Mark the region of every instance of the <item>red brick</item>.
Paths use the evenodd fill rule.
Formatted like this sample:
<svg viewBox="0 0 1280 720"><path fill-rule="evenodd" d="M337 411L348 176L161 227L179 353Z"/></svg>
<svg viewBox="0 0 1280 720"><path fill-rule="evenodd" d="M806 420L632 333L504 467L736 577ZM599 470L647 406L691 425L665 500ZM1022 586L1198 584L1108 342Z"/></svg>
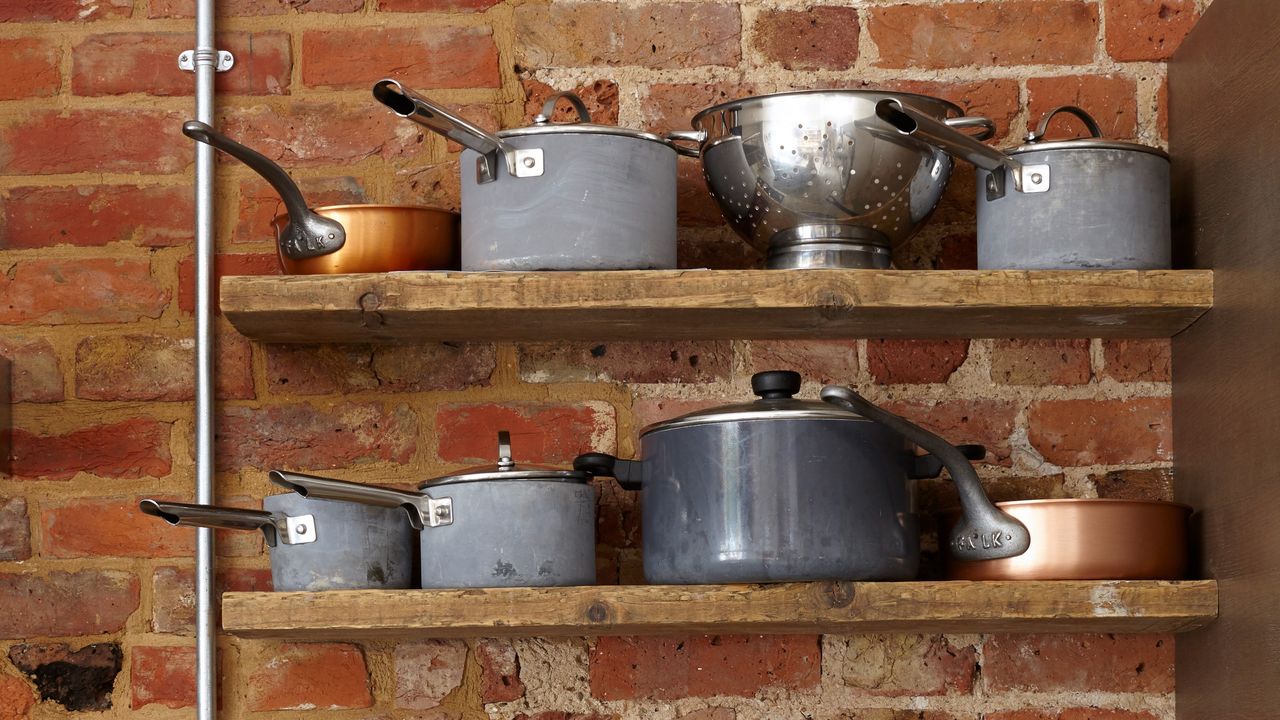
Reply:
<svg viewBox="0 0 1280 720"><path fill-rule="evenodd" d="M72 48L73 63L71 85L74 94L84 96L102 96L142 93L159 96L190 96L194 91L194 75L175 71L173 63L180 52L191 49L190 33L113 33L86 37ZM234 71L216 74L215 87L218 93L242 95L279 95L288 93L291 63L289 35L282 31L220 33L216 41L218 48L231 51L235 59Z"/></svg>
<svg viewBox="0 0 1280 720"><path fill-rule="evenodd" d="M281 198L269 184L259 177L240 181L240 201L233 241L238 243L253 242L277 242L276 233L271 221L286 212ZM357 204L366 202L368 198L360 180L353 176L333 178L296 178L301 189L311 208L330 205Z"/></svg>
<svg viewBox="0 0 1280 720"><path fill-rule="evenodd" d="M143 318L158 318L169 302L169 293L153 278L148 261L105 259L27 260L10 265L7 273L0 275L0 324L31 324L120 323L135 322Z"/></svg>
<svg viewBox="0 0 1280 720"><path fill-rule="evenodd" d="M754 83L704 83L682 84L659 83L648 87L648 93L641 99L641 112L645 128L655 131L690 128L692 117L702 110L718 104L758 94L760 88ZM697 166L696 161L683 164Z"/></svg>
<svg viewBox="0 0 1280 720"><path fill-rule="evenodd" d="M779 64L786 69L810 70L821 69L846 70L856 62L858 55L858 36L860 27L856 7L808 6L800 10L762 9L756 18L753 30L755 49L768 61Z"/></svg>
<svg viewBox="0 0 1280 720"><path fill-rule="evenodd" d="M921 384L946 382L968 357L968 340L913 340L881 339L867 341L868 368L875 382L879 384Z"/></svg>
<svg viewBox="0 0 1280 720"><path fill-rule="evenodd" d="M362 10L366 0L218 0L217 13L219 17L256 16L280 15L293 11L304 13L352 13ZM189 18L194 17L195 0L150 0L148 18Z"/></svg>
<svg viewBox="0 0 1280 720"><path fill-rule="evenodd" d="M43 553L53 557L178 557L190 555L194 550L195 534L186 529L173 527L158 519L144 514L137 509L141 497L75 499L59 505L47 506L42 510Z"/></svg>
<svg viewBox="0 0 1280 720"><path fill-rule="evenodd" d="M1153 468L1149 469L1126 469L1091 475L1090 480L1094 483L1099 497L1138 500L1148 500L1169 501L1173 499L1173 473L1171 468Z"/></svg>
<svg viewBox="0 0 1280 720"><path fill-rule="evenodd" d="M499 3L503 0L380 0L378 10L382 12L449 12L482 11Z"/></svg>
<svg viewBox="0 0 1280 720"><path fill-rule="evenodd" d="M239 254L217 254L214 260L212 306L220 315L219 296L219 282L222 277L229 275L277 275L282 273L278 256L273 253L243 253ZM178 306L185 313L195 313L195 265L194 258L189 257L181 260L178 266Z"/></svg>
<svg viewBox="0 0 1280 720"><path fill-rule="evenodd" d="M195 705L195 680L196 650L191 647L158 647L136 646L131 649L130 671L132 694L131 708L135 709L154 704L176 709Z"/></svg>
<svg viewBox="0 0 1280 720"><path fill-rule="evenodd" d="M1090 345L1088 340L1061 340L1016 339L1012 340L995 340L992 346L991 369L992 382L1015 385L1076 385L1088 383L1091 377Z"/></svg>
<svg viewBox="0 0 1280 720"><path fill-rule="evenodd" d="M953 444L978 443L984 445L987 451L986 464L1008 465L1010 461L1010 440L1018 413L1018 405L1010 400L979 400L909 401L897 401L883 404L886 409L899 414L938 434Z"/></svg>
<svg viewBox="0 0 1280 720"><path fill-rule="evenodd" d="M0 675L0 718L7 720L24 720L35 702L35 698L32 689L24 682L17 678L5 675Z"/></svg>
<svg viewBox="0 0 1280 720"><path fill-rule="evenodd" d="M195 624L195 598L194 575L190 569L171 566L162 566L155 569L152 578L152 607L151 630L158 633L193 635ZM265 568L222 568L217 572L215 592L219 594L226 591L249 592L270 592L273 586L270 570Z"/></svg>
<svg viewBox="0 0 1280 720"><path fill-rule="evenodd" d="M838 672L844 685L858 695L890 697L927 696L971 693L978 666L975 646L968 644L958 644L943 636L909 635L858 635L848 637L841 658Z"/></svg>
<svg viewBox="0 0 1280 720"><path fill-rule="evenodd" d="M956 2L939 5L901 4L870 8L869 32L879 51L878 66L893 68L934 69L965 66L1007 66L1025 64L1084 64L1092 61L1098 28L1098 11L1096 5L1078 0L1007 0L998 3L976 2Z"/></svg>
<svg viewBox="0 0 1280 720"><path fill-rule="evenodd" d="M972 270L977 268L976 233L954 233L944 236L939 243L939 249L933 265L933 269L948 270Z"/></svg>
<svg viewBox="0 0 1280 720"><path fill-rule="evenodd" d="M1169 59L1200 17L1195 0L1109 0L1105 3L1106 31L1105 45L1108 53L1112 58L1122 61L1163 61Z"/></svg>
<svg viewBox="0 0 1280 720"><path fill-rule="evenodd" d="M108 400L180 401L194 398L194 339L189 337L174 338L157 335L105 335L84 337L76 348L76 396L81 399ZM216 386L217 397L224 399L254 398L251 352L248 342L241 336L222 332L217 339L218 356Z"/></svg>
<svg viewBox="0 0 1280 720"><path fill-rule="evenodd" d="M179 133L184 113L143 110L78 110L64 113L53 111L38 111L10 123L0 131L0 172L13 175L37 175L84 172L101 173L178 173L188 167L193 156L189 142Z"/></svg>
<svg viewBox="0 0 1280 720"><path fill-rule="evenodd" d="M586 106L592 122L601 124L617 125L619 115L619 97L617 84L608 80L597 80L567 89L579 97ZM530 77L522 76L520 80L525 96L525 121L531 123L539 115L547 99L559 90ZM558 103L555 111L551 117L551 122L579 122L577 113L563 100Z"/></svg>
<svg viewBox="0 0 1280 720"><path fill-rule="evenodd" d="M422 344L373 346L360 345L264 345L267 382L273 393L292 396L358 392L376 390L382 392L419 392L435 390L458 390L487 384L496 366L495 347L487 344L461 344L426 343Z"/></svg>
<svg viewBox="0 0 1280 720"><path fill-rule="evenodd" d="M702 223L690 221L688 214L691 209L686 199L684 209L680 210L678 205L678 221L687 224L678 228L677 243L677 267L683 269L697 268L716 269L762 269L766 266L763 249L748 244L723 222L711 227L692 227ZM678 188L678 203L692 192L692 188Z"/></svg>
<svg viewBox="0 0 1280 720"><path fill-rule="evenodd" d="M508 702L516 700L524 696L525 688L519 677L519 662L515 649L508 640L485 639L478 642L475 648L475 655L481 670L480 683L480 694L482 703Z"/></svg>
<svg viewBox="0 0 1280 720"><path fill-rule="evenodd" d="M669 342L535 343L518 345L521 379L527 382L600 382L652 383L705 383L726 379L731 371L733 352L731 344L723 341L675 341Z"/></svg>
<svg viewBox="0 0 1280 720"><path fill-rule="evenodd" d="M60 63L61 52L57 42L36 38L0 39L0 63L6 70L0 77L0 100L11 100L55 95L61 87Z"/></svg>
<svg viewBox="0 0 1280 720"><path fill-rule="evenodd" d="M984 647L983 677L988 691L1003 692L1011 691L1056 692L1065 691L1168 693L1174 692L1174 643L1172 637L1157 635L1102 635L1073 634L1069 635L999 635L988 637Z"/></svg>
<svg viewBox="0 0 1280 720"><path fill-rule="evenodd" d="M431 131L395 115L371 99L368 103L298 102L283 108L263 105L229 109L221 129L227 134L290 169L321 165L351 165L372 156L390 160L406 159L424 153L431 145L424 140Z"/></svg>
<svg viewBox="0 0 1280 720"><path fill-rule="evenodd" d="M1074 105L1085 110L1097 121L1104 137L1132 139L1137 136L1137 116L1136 83L1133 78L1118 75L1032 78L1027 81L1029 97L1028 121L1032 128L1036 127L1046 113L1059 106ZM1089 133L1080 120L1064 112L1051 122L1047 136L1050 140L1088 137Z"/></svg>
<svg viewBox="0 0 1280 720"><path fill-rule="evenodd" d="M121 242L148 247L169 247L191 242L194 208L191 188L187 186L106 186L84 185L71 187L20 187L11 189L3 205L7 221L0 229L0 247L13 249L51 247L59 245L98 246Z"/></svg>
<svg viewBox="0 0 1280 720"><path fill-rule="evenodd" d="M1065 486L1065 476L1060 473L1046 476L1006 476L982 478L982 486L988 497L994 502L1014 501L1032 499L1064 498L1071 496ZM937 514L952 511L960 507L956 485L947 478L919 480L917 491L917 504L920 512Z"/></svg>
<svg viewBox="0 0 1280 720"><path fill-rule="evenodd" d="M298 404L259 408L225 407L219 412L215 437L215 450L220 468L229 471L241 468L260 470L279 468L320 470L348 466L355 463L383 461L404 464L412 458L416 449L417 421L411 409L405 405L388 406L375 403L353 403L326 407Z"/></svg>
<svg viewBox="0 0 1280 720"><path fill-rule="evenodd" d="M1171 378L1171 342L1165 338L1157 340L1103 340L1104 366L1101 372L1103 376L1122 382L1169 382Z"/></svg>
<svg viewBox="0 0 1280 720"><path fill-rule="evenodd" d="M512 403L507 404L487 403L445 405L437 410L435 423L439 441L438 457L448 462L491 463L496 460L498 430L510 431L516 461L530 463L568 463L579 454L591 451L608 451L615 441L615 416L612 406L597 402L584 402L579 404Z"/></svg>
<svg viewBox="0 0 1280 720"><path fill-rule="evenodd" d="M723 2L677 3L652 3L631 8L617 2L567 3L519 5L514 13L518 60L524 65L535 68L604 65L620 66L633 65L652 68L693 67L707 65L736 65L740 59L740 13L737 5Z"/></svg>
<svg viewBox="0 0 1280 720"><path fill-rule="evenodd" d="M367 89L374 79L385 76L393 68L395 77L407 86L418 89L497 87L501 84L497 52L491 28L435 25L420 27L385 27L350 30L317 30L304 32L302 42L302 81L306 86L316 88Z"/></svg>
<svg viewBox="0 0 1280 720"><path fill-rule="evenodd" d="M793 370L801 373L804 380L825 384L848 384L856 379L859 365L856 340L759 340L751 342L749 370L753 373L772 370Z"/></svg>
<svg viewBox="0 0 1280 720"><path fill-rule="evenodd" d="M461 202L460 198L461 188L458 155L449 155L441 162L418 165L408 168L397 170L391 191L390 202L430 206L459 212Z"/></svg>
<svg viewBox="0 0 1280 720"><path fill-rule="evenodd" d="M423 710L438 707L444 698L455 690L462 684L468 649L463 642L454 640L434 640L420 643L400 644L395 648L395 707L405 709Z"/></svg>
<svg viewBox="0 0 1280 720"><path fill-rule="evenodd" d="M53 480L66 480L83 471L99 477L134 479L145 477L165 477L170 473L171 461L169 442L171 424L139 417L109 424L84 427L58 434L37 434L18 428L13 429L13 475L20 477Z"/></svg>
<svg viewBox="0 0 1280 720"><path fill-rule="evenodd" d="M704 635L686 637L603 637L598 639L589 656L589 673L592 696L603 700L650 699L671 700L686 697L751 696L766 688L799 690L817 687L821 673L820 637L807 635L779 636Z"/></svg>
<svg viewBox="0 0 1280 720"><path fill-rule="evenodd" d="M261 664L250 671L247 683L247 706L252 711L366 708L373 704L364 655L359 647L347 643L283 644Z"/></svg>
<svg viewBox="0 0 1280 720"><path fill-rule="evenodd" d="M0 498L0 561L19 561L28 559L31 555L30 532L26 500L21 497Z"/></svg>
<svg viewBox="0 0 1280 720"><path fill-rule="evenodd" d="M1091 708L1072 708L1059 711L1031 709L991 713L985 715L985 720L1157 720L1157 716L1152 713L1122 710Z"/></svg>
<svg viewBox="0 0 1280 720"><path fill-rule="evenodd" d="M0 573L0 606L11 610L0 614L0 639L20 639L34 637L87 635L118 632L123 629L128 618L139 606L139 585L137 577L130 573L112 570L83 570L75 572L53 571L44 576L18 573Z"/></svg>
<svg viewBox="0 0 1280 720"><path fill-rule="evenodd" d="M80 21L88 21L112 18L126 18L132 16L133 0L105 0L87 5L79 0L3 0L0 4L0 22L38 22L53 21L57 22Z"/></svg>
<svg viewBox="0 0 1280 720"><path fill-rule="evenodd" d="M1169 398L1136 398L1128 400L1066 400L1038 402L1032 405L1029 414L1029 441L1049 462L1064 466L1140 463L1168 460L1172 457L1171 403Z"/></svg>
<svg viewBox="0 0 1280 720"><path fill-rule="evenodd" d="M46 339L11 335L0 338L0 355L12 361L11 374L10 402L34 402L41 403L56 402L64 399L63 372L56 352Z"/></svg>

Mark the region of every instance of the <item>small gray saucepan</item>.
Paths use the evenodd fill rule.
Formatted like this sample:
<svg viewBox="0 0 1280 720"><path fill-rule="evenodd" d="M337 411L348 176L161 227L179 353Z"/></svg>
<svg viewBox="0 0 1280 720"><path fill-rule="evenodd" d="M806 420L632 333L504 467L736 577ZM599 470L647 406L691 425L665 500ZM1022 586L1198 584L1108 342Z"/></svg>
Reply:
<svg viewBox="0 0 1280 720"><path fill-rule="evenodd" d="M404 508L409 519L398 518L399 524L420 529L421 581L423 588L504 587L589 585L595 583L595 493L589 473L516 464L512 459L508 432L499 432L499 463L424 482L413 492L283 472L271 472L272 481L309 498L347 501L387 508Z"/></svg>
<svg viewBox="0 0 1280 720"><path fill-rule="evenodd" d="M751 385L759 400L701 411L646 427L641 432L641 460L621 460L598 452L578 457L574 468L618 480L624 488L641 490L644 573L648 582L678 584L845 580L903 580L915 577L919 558L919 535L911 479L937 476L944 465L957 485L965 513L950 539L951 552L961 560L1007 557L1025 552L1030 539L1024 526L990 504L963 450L903 419L867 402L846 386L824 387L821 401L795 399L801 387L801 375L787 370L754 374ZM920 446L930 454L917 456L912 444Z"/></svg>
<svg viewBox="0 0 1280 720"><path fill-rule="evenodd" d="M264 511L170 502L147 499L140 503L141 512L161 518L173 525L261 531L269 548L273 587L278 591L357 589L402 589L412 587L416 532L404 522L400 510L351 503L311 500L289 493L264 498Z"/></svg>

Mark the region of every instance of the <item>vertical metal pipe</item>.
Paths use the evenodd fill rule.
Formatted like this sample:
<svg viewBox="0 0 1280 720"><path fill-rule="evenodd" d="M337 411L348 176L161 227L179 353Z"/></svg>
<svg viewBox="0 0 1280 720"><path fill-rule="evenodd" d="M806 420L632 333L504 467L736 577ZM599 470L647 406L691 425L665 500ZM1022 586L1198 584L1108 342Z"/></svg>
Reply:
<svg viewBox="0 0 1280 720"><path fill-rule="evenodd" d="M213 404L215 341L213 330L212 286L215 243L215 220L214 149L203 143L195 143L195 318L196 322L195 443L196 502L206 504L214 502ZM217 671L214 580L214 537L212 529L202 528L197 531L195 580L196 620L196 715L198 720L214 720L217 707ZM214 43L215 0L197 0L195 62L196 120L214 125L214 84L217 62L217 50Z"/></svg>

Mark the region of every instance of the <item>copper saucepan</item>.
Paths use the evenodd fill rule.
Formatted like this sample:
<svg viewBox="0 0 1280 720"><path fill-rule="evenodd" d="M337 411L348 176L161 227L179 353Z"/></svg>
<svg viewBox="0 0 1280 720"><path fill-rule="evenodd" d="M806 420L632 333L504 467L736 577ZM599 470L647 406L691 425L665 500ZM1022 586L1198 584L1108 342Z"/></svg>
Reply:
<svg viewBox="0 0 1280 720"><path fill-rule="evenodd" d="M387 205L340 205L309 209L298 186L281 167L261 154L215 131L208 124L189 120L183 127L184 134L237 158L266 179L281 197L287 212L273 220L281 266L286 274L333 274L402 271L407 270L455 270L459 267L460 245L460 219L458 213L426 207Z"/></svg>
<svg viewBox="0 0 1280 720"><path fill-rule="evenodd" d="M1178 503L1114 499L1046 499L996 503L997 507L1022 522L1031 534L1030 548L1023 555L996 560L965 562L948 560L947 577L963 580L1176 580L1186 577L1188 566L1188 521L1193 508ZM957 514L946 518L951 523L959 518Z"/></svg>

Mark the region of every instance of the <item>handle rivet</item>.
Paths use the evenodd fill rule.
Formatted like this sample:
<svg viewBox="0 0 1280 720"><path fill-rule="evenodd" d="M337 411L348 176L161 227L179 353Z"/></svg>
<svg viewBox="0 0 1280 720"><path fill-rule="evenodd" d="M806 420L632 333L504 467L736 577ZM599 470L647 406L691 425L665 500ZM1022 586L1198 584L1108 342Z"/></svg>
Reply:
<svg viewBox="0 0 1280 720"><path fill-rule="evenodd" d="M536 163L535 159L531 157L527 157L522 160L524 166L527 168L533 168Z"/></svg>
<svg viewBox="0 0 1280 720"><path fill-rule="evenodd" d="M295 527L295 532L300 535L303 535L307 534L308 530L307 526L305 524L301 524Z"/></svg>
<svg viewBox="0 0 1280 720"><path fill-rule="evenodd" d="M1031 177L1033 183L1040 184L1043 180L1043 175L1039 173L1033 173Z"/></svg>

